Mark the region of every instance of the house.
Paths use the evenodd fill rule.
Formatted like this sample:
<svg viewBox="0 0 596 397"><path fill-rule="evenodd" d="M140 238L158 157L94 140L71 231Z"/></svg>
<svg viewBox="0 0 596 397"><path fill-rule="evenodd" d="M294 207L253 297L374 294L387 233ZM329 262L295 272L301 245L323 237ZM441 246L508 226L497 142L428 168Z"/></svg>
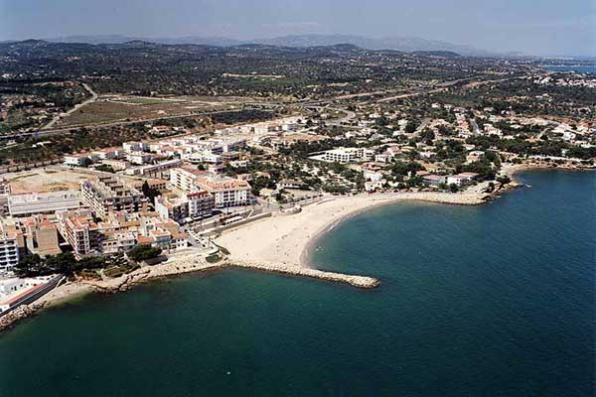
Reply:
<svg viewBox="0 0 596 397"><path fill-rule="evenodd" d="M123 150L128 153L143 151L147 150L147 146L145 143L141 142L126 142L122 144L122 146Z"/></svg>
<svg viewBox="0 0 596 397"><path fill-rule="evenodd" d="M88 155L65 155L63 160L63 164L67 166L79 166L77 167L83 166L87 163L91 161L91 160Z"/></svg>
<svg viewBox="0 0 596 397"><path fill-rule="evenodd" d="M483 151L475 150L474 151L470 151L466 156L466 162L470 163L478 161L484 156L484 152Z"/></svg>
<svg viewBox="0 0 596 397"><path fill-rule="evenodd" d="M433 174L431 174L423 176L423 182L431 186L438 186L447 182L447 177Z"/></svg>
<svg viewBox="0 0 596 397"><path fill-rule="evenodd" d="M300 181L292 179L283 179L277 183L277 188L280 189L299 189L302 187L302 183Z"/></svg>
<svg viewBox="0 0 596 397"><path fill-rule="evenodd" d="M463 173L462 173L455 175L448 176L447 179L446 183L449 185L454 184L458 186L462 186L472 182L478 175L477 173L467 172Z"/></svg>

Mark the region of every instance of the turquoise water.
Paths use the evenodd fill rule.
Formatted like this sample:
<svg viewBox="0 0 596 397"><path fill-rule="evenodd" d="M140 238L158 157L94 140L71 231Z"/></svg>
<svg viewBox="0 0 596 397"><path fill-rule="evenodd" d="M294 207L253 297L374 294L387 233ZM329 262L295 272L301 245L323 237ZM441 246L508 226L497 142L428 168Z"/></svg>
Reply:
<svg viewBox="0 0 596 397"><path fill-rule="evenodd" d="M129 292L112 296L94 295L43 313L0 336L0 396L457 396L592 396L594 391L595 277L596 227L595 210L596 173L539 172L522 175L530 185L483 207L458 207L411 203L379 208L349 220L324 237L312 260L325 268L378 276L383 282L379 289L367 291L330 283L235 270L205 275L187 276L142 286Z"/></svg>

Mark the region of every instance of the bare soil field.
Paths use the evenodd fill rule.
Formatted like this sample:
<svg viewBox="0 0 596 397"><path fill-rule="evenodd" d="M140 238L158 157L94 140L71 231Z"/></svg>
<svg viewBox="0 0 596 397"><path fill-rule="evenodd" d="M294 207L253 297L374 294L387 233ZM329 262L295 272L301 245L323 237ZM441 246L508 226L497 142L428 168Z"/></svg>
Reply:
<svg viewBox="0 0 596 397"><path fill-rule="evenodd" d="M184 97L162 98L108 95L100 97L97 101L87 105L58 121L55 127L70 127L87 125L106 124L115 122L140 120L171 116L185 115L194 113L233 109L237 108L245 103L253 101L253 98L231 97Z"/></svg>
<svg viewBox="0 0 596 397"><path fill-rule="evenodd" d="M35 192L49 192L63 190L76 190L80 188L80 182L90 178L90 173L84 170L72 169L62 169L57 166L41 169L37 169L10 174L4 176L10 183L12 194L19 194Z"/></svg>

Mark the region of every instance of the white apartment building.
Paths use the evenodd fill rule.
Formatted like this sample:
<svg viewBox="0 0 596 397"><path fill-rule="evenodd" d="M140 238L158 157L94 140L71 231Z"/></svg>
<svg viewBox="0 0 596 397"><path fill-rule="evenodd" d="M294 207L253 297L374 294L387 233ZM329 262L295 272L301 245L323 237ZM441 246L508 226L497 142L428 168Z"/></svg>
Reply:
<svg viewBox="0 0 596 397"><path fill-rule="evenodd" d="M213 196L206 191L197 191L186 194L186 199L188 203L188 214L190 218L195 219L205 218L206 217L211 216L215 204L215 200Z"/></svg>
<svg viewBox="0 0 596 397"><path fill-rule="evenodd" d="M102 239L102 235L97 224L93 221L91 212L87 210L82 210L78 211L70 211L58 212L56 215L59 222L59 230L63 237L71 246L76 257L80 258L85 256L97 254L100 250L100 244Z"/></svg>
<svg viewBox="0 0 596 397"><path fill-rule="evenodd" d="M17 240L16 236L12 236L7 233L3 228L0 228L0 277L5 276L11 271L13 267L17 265L19 261L19 252Z"/></svg>
<svg viewBox="0 0 596 397"><path fill-rule="evenodd" d="M156 164L152 164L134 167L130 167L125 170L125 174L129 175L142 176L151 176L160 177L168 173L171 168L179 167L183 162L179 159L174 159L161 162Z"/></svg>
<svg viewBox="0 0 596 397"><path fill-rule="evenodd" d="M141 165L146 164L150 162L152 158L151 154L143 152L130 152L126 157L127 161L128 161L132 164L137 165Z"/></svg>
<svg viewBox="0 0 596 397"><path fill-rule="evenodd" d="M143 151L147 150L147 146L145 143L141 142L126 142L122 144L122 146L123 150L128 153Z"/></svg>
<svg viewBox="0 0 596 397"><path fill-rule="evenodd" d="M88 156L86 155L65 155L63 159L63 164L69 166L81 166L85 164L85 162L90 160Z"/></svg>
<svg viewBox="0 0 596 397"><path fill-rule="evenodd" d="M325 152L322 159L328 162L348 163L365 160L371 159L374 155L373 151L362 148L336 148Z"/></svg>
<svg viewBox="0 0 596 397"><path fill-rule="evenodd" d="M186 192L196 190L195 179L199 176L205 174L205 172L196 169L188 168L175 168L170 171L170 183L177 188Z"/></svg>
<svg viewBox="0 0 596 397"><path fill-rule="evenodd" d="M136 244L136 238L133 232L121 232L119 233L115 233L110 235L106 235L106 238L100 242L100 251L104 254L112 254L120 252L126 252L133 248Z"/></svg>
<svg viewBox="0 0 596 397"><path fill-rule="evenodd" d="M186 192L197 192L201 190L208 192L215 200L214 204L216 208L222 208L234 206L246 205L250 203L250 185L246 181L238 179L224 177L220 177L206 173L206 172L188 168L178 168L172 170L170 174L170 183L177 188Z"/></svg>
<svg viewBox="0 0 596 397"><path fill-rule="evenodd" d="M454 184L458 186L461 186L472 182L478 175L477 173L467 172L448 176L446 182L449 185Z"/></svg>
<svg viewBox="0 0 596 397"><path fill-rule="evenodd" d="M195 152L183 155L182 156L183 159L195 164L201 163L205 163L216 164L221 163L221 155L215 154L209 151L203 151L201 152Z"/></svg>
<svg viewBox="0 0 596 397"><path fill-rule="evenodd" d="M55 192L8 195L8 205L10 216L26 216L45 213L52 213L56 211L75 209L80 207L81 196L79 191L68 190Z"/></svg>
<svg viewBox="0 0 596 397"><path fill-rule="evenodd" d="M214 204L216 208L222 208L246 205L250 204L251 195L250 194L250 185L244 180L229 178L224 178L212 176L203 176L197 178L195 182L197 186L211 194L214 198Z"/></svg>
<svg viewBox="0 0 596 397"><path fill-rule="evenodd" d="M182 196L173 196L163 195L156 197L154 206L156 211L162 219L171 219L183 224L188 221L205 218L212 215L214 204L214 197L209 193L205 191L194 191L186 193Z"/></svg>

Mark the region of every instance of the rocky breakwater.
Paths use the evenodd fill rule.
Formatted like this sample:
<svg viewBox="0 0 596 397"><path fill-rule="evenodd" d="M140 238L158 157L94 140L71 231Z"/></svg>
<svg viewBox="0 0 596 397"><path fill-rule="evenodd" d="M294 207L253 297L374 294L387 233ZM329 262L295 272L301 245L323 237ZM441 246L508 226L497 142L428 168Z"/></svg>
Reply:
<svg viewBox="0 0 596 397"><path fill-rule="evenodd" d="M268 272L319 279L328 281L344 283L360 288L369 289L380 286L380 281L376 278L365 276L351 275L333 272L324 271L297 265L285 263L274 263L262 261L246 261L234 260L226 263L228 266L252 269Z"/></svg>
<svg viewBox="0 0 596 397"><path fill-rule="evenodd" d="M42 304L32 304L28 305L23 305L7 313L0 318L0 332L9 328L15 323L28 317L32 315L39 310L45 305Z"/></svg>

